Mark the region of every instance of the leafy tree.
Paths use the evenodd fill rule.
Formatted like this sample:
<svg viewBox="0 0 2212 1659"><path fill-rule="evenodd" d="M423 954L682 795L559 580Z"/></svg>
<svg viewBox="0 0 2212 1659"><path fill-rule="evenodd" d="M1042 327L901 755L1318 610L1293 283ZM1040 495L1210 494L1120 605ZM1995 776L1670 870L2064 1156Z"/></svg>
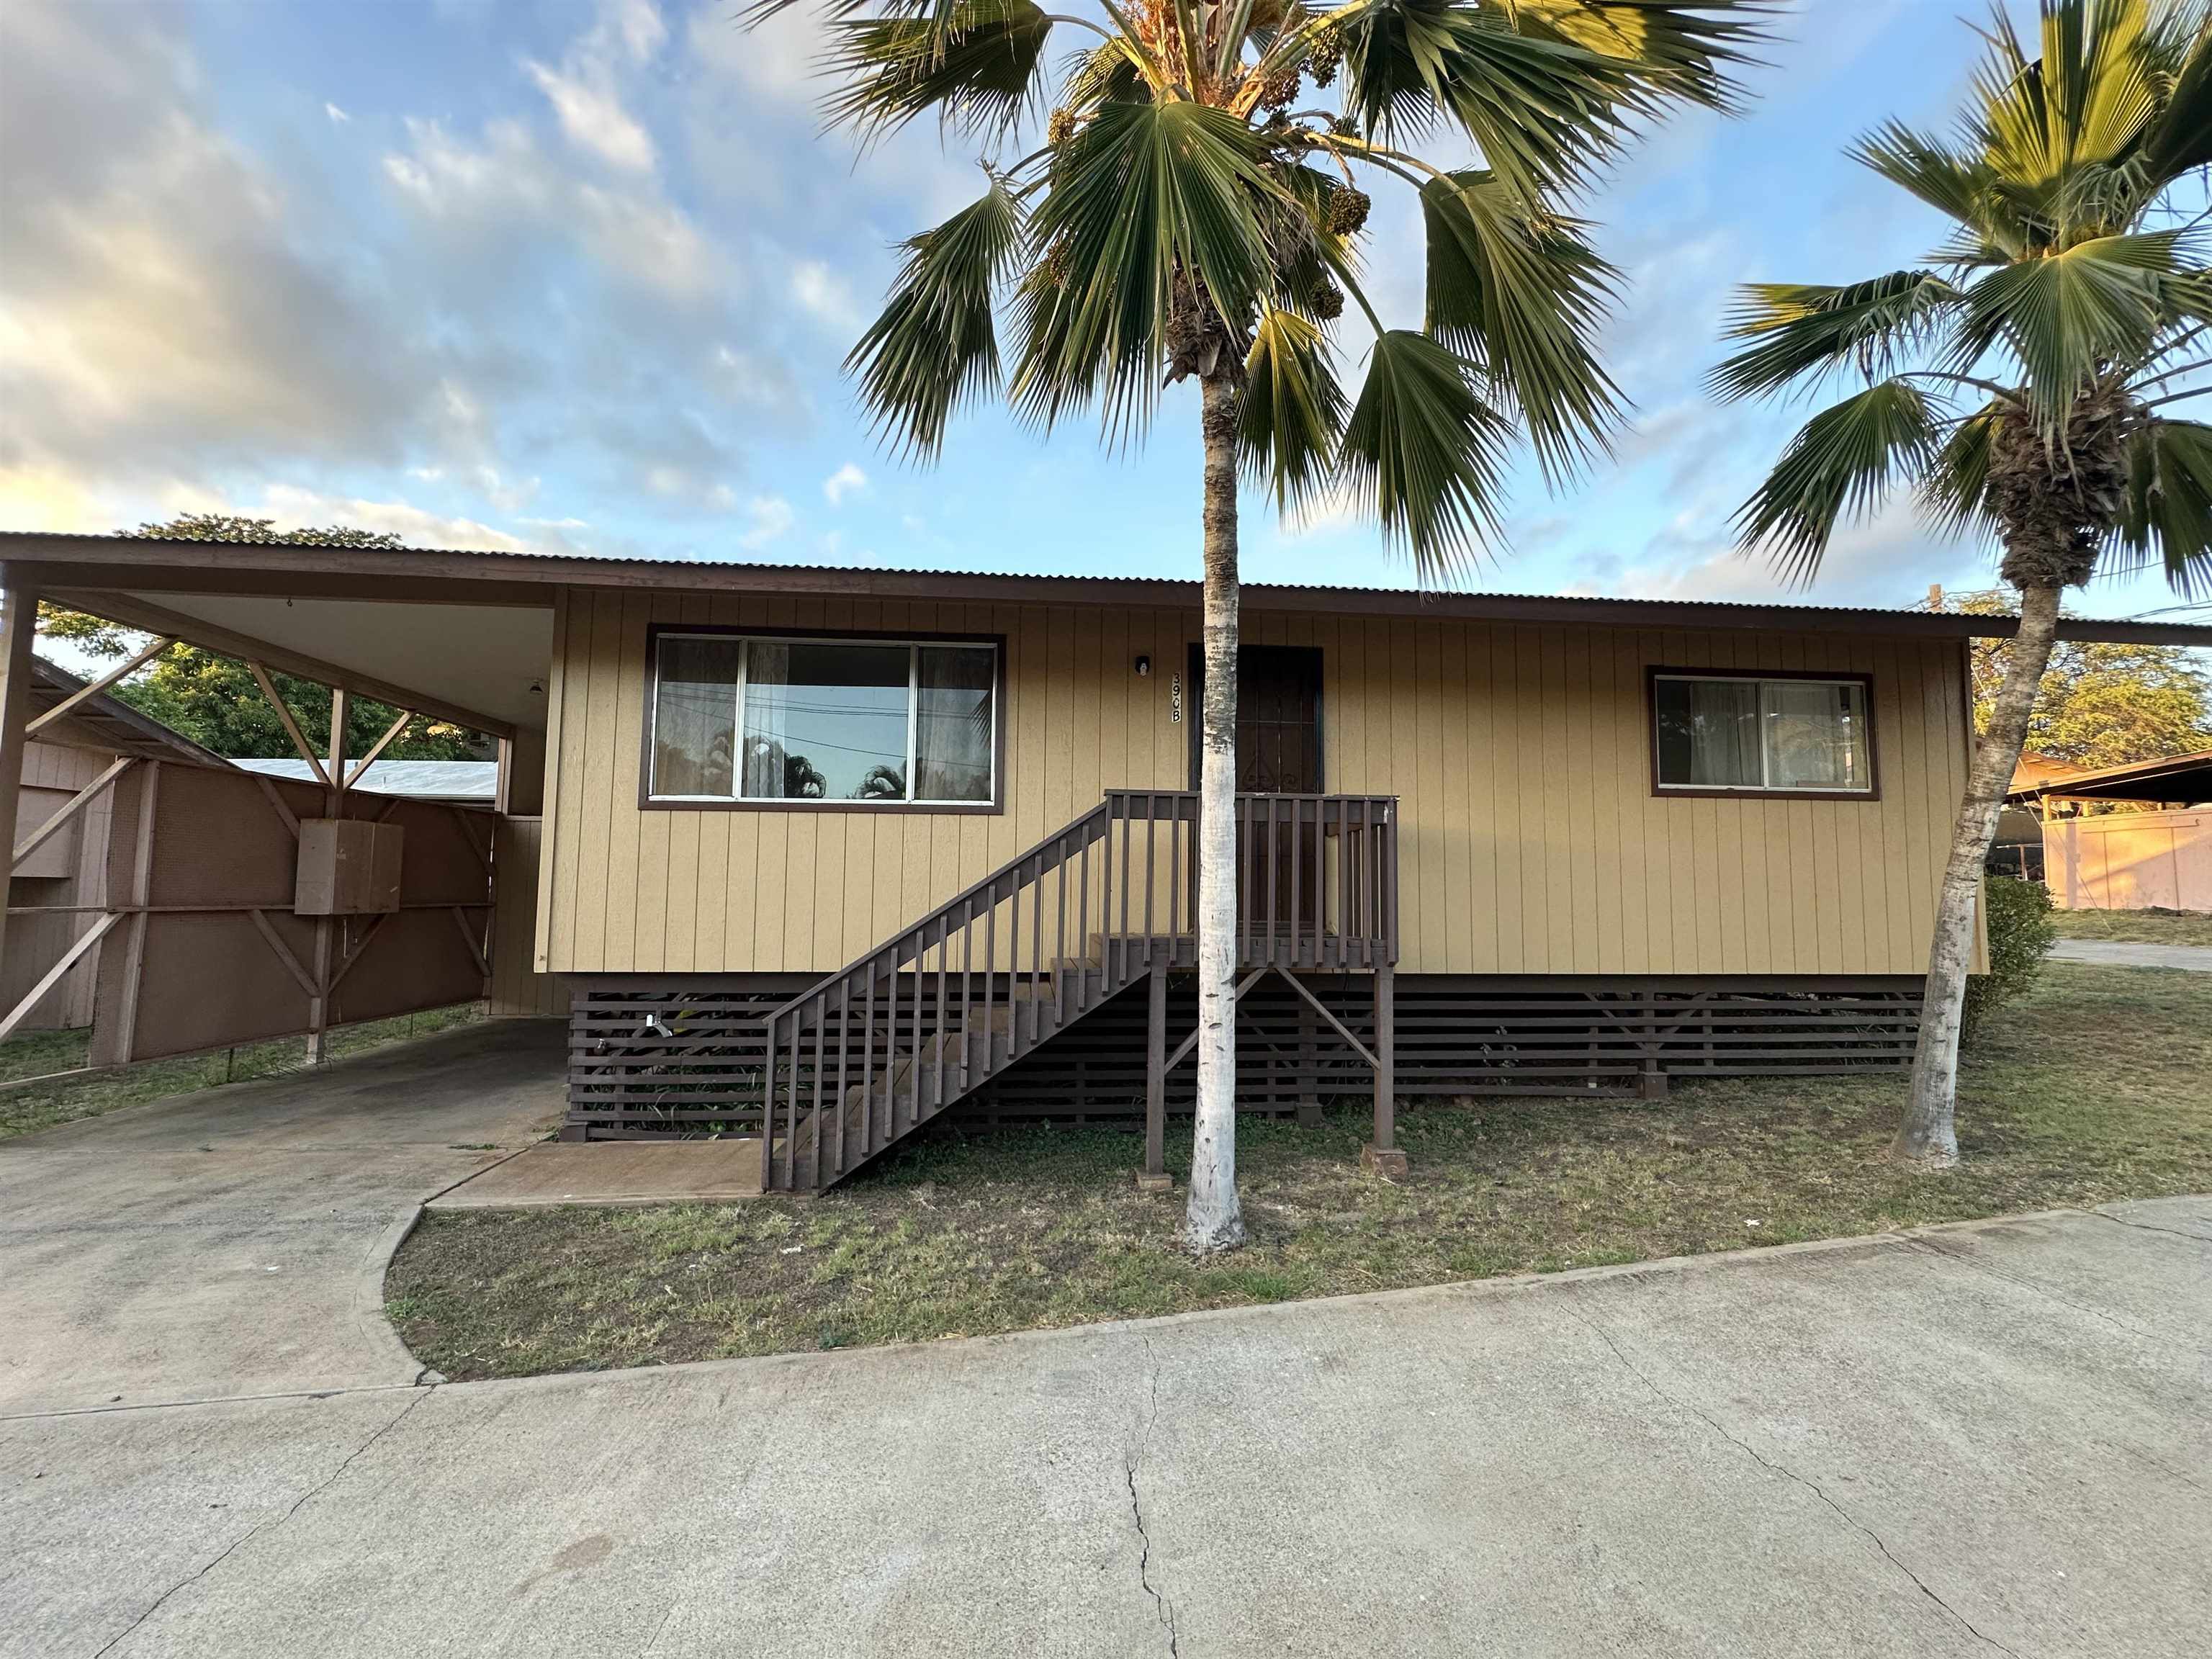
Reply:
<svg viewBox="0 0 2212 1659"><path fill-rule="evenodd" d="M2056 642L2031 708L2025 749L2087 769L2116 766L2212 747L2212 681L2201 653L2179 647L2113 642ZM2003 641L1980 638L1971 643L1971 685L1976 731L1986 732L2002 684L2008 652ZM1966 614L2011 614L2009 598L1998 590L1945 595L1943 609Z"/></svg>
<svg viewBox="0 0 2212 1659"><path fill-rule="evenodd" d="M245 664L179 641L110 691L119 700L224 757L289 757L295 751L289 738ZM165 524L144 524L129 535L167 539L391 549L403 544L392 535L342 526L279 532L271 520L214 514L187 514ZM151 643L152 636L82 612L42 604L38 630L49 638L68 640L91 654L112 659L127 656ZM484 748L482 737L448 722L416 715L383 752L392 759L476 759ZM272 671L271 679L319 754L328 754L332 696L327 688ZM356 757L366 753L400 712L368 699L352 699L348 706L347 753Z"/></svg>
<svg viewBox="0 0 2212 1659"><path fill-rule="evenodd" d="M1447 576L1495 532L1507 451L1519 432L1556 480L1604 441L1621 403L1592 345L1618 278L1564 204L1643 121L1677 102L1728 105L1731 68L1758 35L1761 0L1348 0L1332 8L1272 0L1100 0L1097 16L1048 14L1030 0L827 0L813 11L830 76L827 116L873 142L927 113L981 149L987 187L975 203L909 240L884 307L846 363L886 440L921 461L937 457L955 411L1002 390L1018 413L1042 428L1095 410L1109 441L1140 440L1168 384L1196 380L1199 392L1205 665L1201 738L1199 1101L1184 1242L1201 1252L1238 1244L1244 1235L1234 1181L1233 873L1239 477L1284 511L1342 493L1372 516L1425 582ZM1414 191L1425 230L1426 306L1419 327L1388 327L1358 279L1376 179ZM1364 382L1346 392L1331 337L1349 295L1368 330ZM1407 148L1439 136L1481 162L1449 169ZM1081 49L1055 68L1048 48L1073 31ZM758 0L743 15L756 24L794 0ZM1001 369L1000 326L1012 331L1011 375Z"/></svg>
<svg viewBox="0 0 2212 1659"><path fill-rule="evenodd" d="M2032 58L2001 7L1984 32L1988 46L1958 130L1949 138L1890 122L1856 143L1854 157L1953 222L1928 264L1840 286L1765 283L1741 289L1730 337L1751 342L1714 371L1716 392L1736 398L1853 375L1866 386L1806 422L1739 517L1745 545L1768 549L1783 572L1809 582L1842 516L1869 514L1896 487L1910 483L1938 526L1994 537L2002 579L2019 592L2021 619L1955 823L1938 909L1909 1106L1893 1151L1902 1160L1942 1166L1955 1163L1955 1058L1982 869L2054 641L2062 592L2098 571L2159 565L2185 594L2212 582L2212 428L2168 411L2212 388L2186 380L2211 362L2212 284L2200 222L2182 217L2191 173L2212 164L2212 9L2204 0L2041 0L2039 56Z"/></svg>

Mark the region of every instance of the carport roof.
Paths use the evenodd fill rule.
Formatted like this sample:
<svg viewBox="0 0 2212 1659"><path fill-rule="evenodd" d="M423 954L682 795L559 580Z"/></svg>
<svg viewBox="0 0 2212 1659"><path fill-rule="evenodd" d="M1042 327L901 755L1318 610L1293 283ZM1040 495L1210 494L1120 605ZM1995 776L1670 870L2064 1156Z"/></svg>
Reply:
<svg viewBox="0 0 2212 1659"><path fill-rule="evenodd" d="M135 626L176 634L207 647L503 736L544 723L554 593L564 586L652 593L714 592L1197 608L1200 583L1139 577L1038 575L413 549L374 549L9 532L0 540L10 580L29 580L48 595ZM1241 595L1248 610L1408 616L1613 627L1825 631L1920 638L2009 637L2014 617L1800 605L1632 599L1246 583ZM2212 626L2069 617L2059 625L2062 639L2212 647Z"/></svg>
<svg viewBox="0 0 2212 1659"><path fill-rule="evenodd" d="M2212 749L2167 757L2045 779L2033 786L2012 791L2008 800L2021 803L2047 798L2193 803L2212 800Z"/></svg>

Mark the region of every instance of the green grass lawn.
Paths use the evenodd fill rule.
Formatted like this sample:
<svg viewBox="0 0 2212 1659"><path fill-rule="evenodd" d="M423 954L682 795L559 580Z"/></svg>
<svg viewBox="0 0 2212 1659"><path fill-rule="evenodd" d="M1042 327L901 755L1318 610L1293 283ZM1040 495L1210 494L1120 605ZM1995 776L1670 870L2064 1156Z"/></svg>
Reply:
<svg viewBox="0 0 2212 1659"><path fill-rule="evenodd" d="M247 1045L198 1057L144 1063L133 1067L0 1091L0 1140L161 1097L299 1068L303 1064L303 1039L290 1038ZM29 1032L0 1045L0 1084L64 1072L85 1065L89 1032L81 1030ZM468 1004L343 1027L330 1032L329 1052L336 1058L468 1023L481 1016L481 1004Z"/></svg>
<svg viewBox="0 0 2212 1659"><path fill-rule="evenodd" d="M1136 1138L1102 1128L939 1134L823 1198L626 1210L551 1210L431 1215L406 1243L387 1277L387 1310L417 1356L453 1378L519 1375L981 1334L1777 1243L2130 1196L2212 1190L2212 975L2052 964L2035 994L1996 1015L1965 1066L1960 1123L1963 1166L1942 1175L1909 1174L1883 1160L1905 1091L1902 1075L1679 1085L1668 1102L1504 1100L1408 1109L1399 1121L1413 1177L1395 1188L1357 1170L1366 1115L1347 1109L1313 1129L1269 1121L1240 1126L1242 1194L1253 1244L1226 1258L1197 1263L1173 1247L1182 1195L1135 1193Z"/></svg>
<svg viewBox="0 0 2212 1659"><path fill-rule="evenodd" d="M2053 909L2051 920L2060 938L2131 942L2212 946L2212 913L2160 909L2112 911Z"/></svg>

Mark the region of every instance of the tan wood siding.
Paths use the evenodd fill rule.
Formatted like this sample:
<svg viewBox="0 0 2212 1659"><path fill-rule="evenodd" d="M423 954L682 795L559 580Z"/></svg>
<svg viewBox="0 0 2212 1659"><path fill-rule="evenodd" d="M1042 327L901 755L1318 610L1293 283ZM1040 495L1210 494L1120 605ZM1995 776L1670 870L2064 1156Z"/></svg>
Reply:
<svg viewBox="0 0 2212 1659"><path fill-rule="evenodd" d="M534 971L532 951L539 888L543 833L541 817L500 816L495 825L492 973L488 1000L493 1018L566 1016L570 998L566 986L555 976Z"/></svg>
<svg viewBox="0 0 2212 1659"><path fill-rule="evenodd" d="M1919 973L1966 753L1957 647L1825 634L1713 633L1264 612L1247 617L1247 640L1322 650L1324 781L1332 792L1394 793L1401 799L1403 971L1483 974L1866 975ZM769 596L647 597L574 592L557 627L540 966L561 972L826 970L842 964L1092 805L1107 787L1183 788L1195 697L1174 724L1170 699L1199 622L1182 611ZM637 804L647 625L656 620L863 632L1002 634L1007 641L1003 813L641 810ZM1656 799L1651 794L1646 669L1656 665L1870 674L1881 796L1875 800Z"/></svg>

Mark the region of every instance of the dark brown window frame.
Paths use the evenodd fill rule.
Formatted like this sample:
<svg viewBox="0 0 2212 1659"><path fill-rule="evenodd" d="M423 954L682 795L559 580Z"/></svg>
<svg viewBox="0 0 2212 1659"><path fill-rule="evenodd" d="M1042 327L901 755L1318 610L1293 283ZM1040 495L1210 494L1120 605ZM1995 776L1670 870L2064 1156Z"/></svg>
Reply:
<svg viewBox="0 0 2212 1659"><path fill-rule="evenodd" d="M1724 669L1685 666L1647 665L1644 705L1649 732L1647 749L1651 796L1662 799L1809 800L1856 803L1881 799L1879 727L1873 675L1856 672L1767 669ZM1660 727L1656 708L1656 685L1661 679L1679 678L1759 681L1794 680L1860 685L1866 713L1866 745L1869 786L1863 789L1781 789L1761 787L1722 787L1663 785L1660 773Z"/></svg>
<svg viewBox="0 0 2212 1659"><path fill-rule="evenodd" d="M1007 811L1008 637L1003 634L898 630L819 629L672 622L649 623L645 639L645 691L637 801L641 811L763 811L793 813L860 812L915 816L1000 816ZM799 640L855 643L988 646L994 652L993 798L989 802L965 803L656 797L652 791L653 735L659 688L659 642L664 635Z"/></svg>

